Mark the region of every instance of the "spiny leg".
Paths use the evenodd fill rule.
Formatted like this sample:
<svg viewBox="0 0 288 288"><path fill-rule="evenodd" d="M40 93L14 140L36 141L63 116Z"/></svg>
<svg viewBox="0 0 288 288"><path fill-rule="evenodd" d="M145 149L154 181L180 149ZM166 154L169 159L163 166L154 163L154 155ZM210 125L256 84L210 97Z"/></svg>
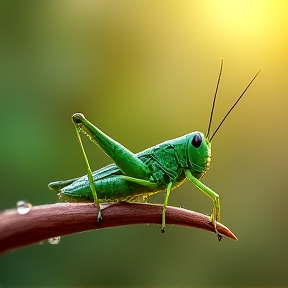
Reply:
<svg viewBox="0 0 288 288"><path fill-rule="evenodd" d="M83 114L77 113L72 116L72 120L74 124L78 129L79 133L80 131L88 136L90 140L99 146L113 161L117 166L125 175L136 178L141 179L149 180L149 170L146 164L136 157L136 155L119 143L107 135L94 125L85 118Z"/></svg>
<svg viewBox="0 0 288 288"><path fill-rule="evenodd" d="M98 209L97 222L99 222L102 218L101 213L101 209L99 201L97 195L93 177L92 175L92 171L85 151L81 138L79 128L74 123L76 131L76 132L81 148L85 161L87 168L87 174L90 186L93 196L95 205L96 205Z"/></svg>
<svg viewBox="0 0 288 288"><path fill-rule="evenodd" d="M166 192L166 193L163 205L162 216L162 225L161 232L164 233L166 228L165 225L166 227L166 212L167 208L168 200L170 193L172 185L172 182L170 182L167 187Z"/></svg>
<svg viewBox="0 0 288 288"><path fill-rule="evenodd" d="M213 202L213 206L212 211L210 218L213 225L214 225L215 231L217 234L217 235L219 242L222 238L217 229L217 222L220 221L220 204L219 195L211 189L205 185L203 183L193 176L189 170L185 170L185 174L186 178L203 192L211 198Z"/></svg>

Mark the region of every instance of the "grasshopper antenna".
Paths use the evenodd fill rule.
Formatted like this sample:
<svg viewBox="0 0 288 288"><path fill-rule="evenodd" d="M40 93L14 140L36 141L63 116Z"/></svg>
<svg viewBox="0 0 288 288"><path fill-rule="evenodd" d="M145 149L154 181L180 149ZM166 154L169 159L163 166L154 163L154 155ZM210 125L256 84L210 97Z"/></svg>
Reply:
<svg viewBox="0 0 288 288"><path fill-rule="evenodd" d="M220 123L214 132L209 140L209 142L211 142L213 137L214 137L216 133L224 122L225 120L237 104L243 96L252 83L258 75L260 73L261 69L259 69L259 70L250 82L242 93L237 100L230 109Z"/></svg>
<svg viewBox="0 0 288 288"><path fill-rule="evenodd" d="M215 92L212 106L210 117L208 128L207 134L206 138L208 139L211 127L213 115L214 110L215 106L216 98L218 90L221 77L223 65L223 59L221 59L221 63L220 68L218 79Z"/></svg>

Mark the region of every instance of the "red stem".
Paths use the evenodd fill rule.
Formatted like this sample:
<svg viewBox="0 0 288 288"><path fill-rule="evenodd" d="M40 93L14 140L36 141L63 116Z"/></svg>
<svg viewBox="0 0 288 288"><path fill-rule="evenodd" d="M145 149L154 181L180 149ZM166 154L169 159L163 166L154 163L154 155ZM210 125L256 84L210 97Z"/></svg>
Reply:
<svg viewBox="0 0 288 288"><path fill-rule="evenodd" d="M103 220L97 223L96 221L97 213L97 208L91 203L60 203L50 205L36 206L32 208L28 214L21 215L15 210L8 210L0 213L0 254L4 253L8 251L42 241L53 237L67 235L93 229L99 229L111 227L138 224L161 224L162 205L148 204L131 203L101 204L101 209ZM203 214L181 208L171 207L167 207L166 222L168 224L187 226L204 229L215 233L214 227L209 220L209 217ZM217 222L217 228L218 232L233 239L237 240L236 236L227 228L223 225Z"/></svg>

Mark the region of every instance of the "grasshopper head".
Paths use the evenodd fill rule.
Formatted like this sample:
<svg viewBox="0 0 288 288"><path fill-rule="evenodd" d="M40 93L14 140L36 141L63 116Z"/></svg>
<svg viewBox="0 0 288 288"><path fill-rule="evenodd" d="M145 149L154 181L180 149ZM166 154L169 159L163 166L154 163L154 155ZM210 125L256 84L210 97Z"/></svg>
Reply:
<svg viewBox="0 0 288 288"><path fill-rule="evenodd" d="M187 146L188 144L187 154L188 152L188 162L189 168L193 176L194 176L199 179L203 176L209 168L210 167L211 157L211 144L207 138L205 137L203 133L196 131L190 134L187 141L188 141Z"/></svg>

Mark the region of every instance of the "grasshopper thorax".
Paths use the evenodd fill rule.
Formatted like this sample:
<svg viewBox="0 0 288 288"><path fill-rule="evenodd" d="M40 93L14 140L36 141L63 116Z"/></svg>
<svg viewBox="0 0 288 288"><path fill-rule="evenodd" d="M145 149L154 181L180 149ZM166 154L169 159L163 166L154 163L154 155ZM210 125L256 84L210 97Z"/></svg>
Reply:
<svg viewBox="0 0 288 288"><path fill-rule="evenodd" d="M199 179L199 178L203 177L207 170L209 169L211 160L211 144L207 138L205 137L203 133L196 131L190 134L187 139L187 152L188 164L189 168L191 171L192 175L193 175Z"/></svg>

